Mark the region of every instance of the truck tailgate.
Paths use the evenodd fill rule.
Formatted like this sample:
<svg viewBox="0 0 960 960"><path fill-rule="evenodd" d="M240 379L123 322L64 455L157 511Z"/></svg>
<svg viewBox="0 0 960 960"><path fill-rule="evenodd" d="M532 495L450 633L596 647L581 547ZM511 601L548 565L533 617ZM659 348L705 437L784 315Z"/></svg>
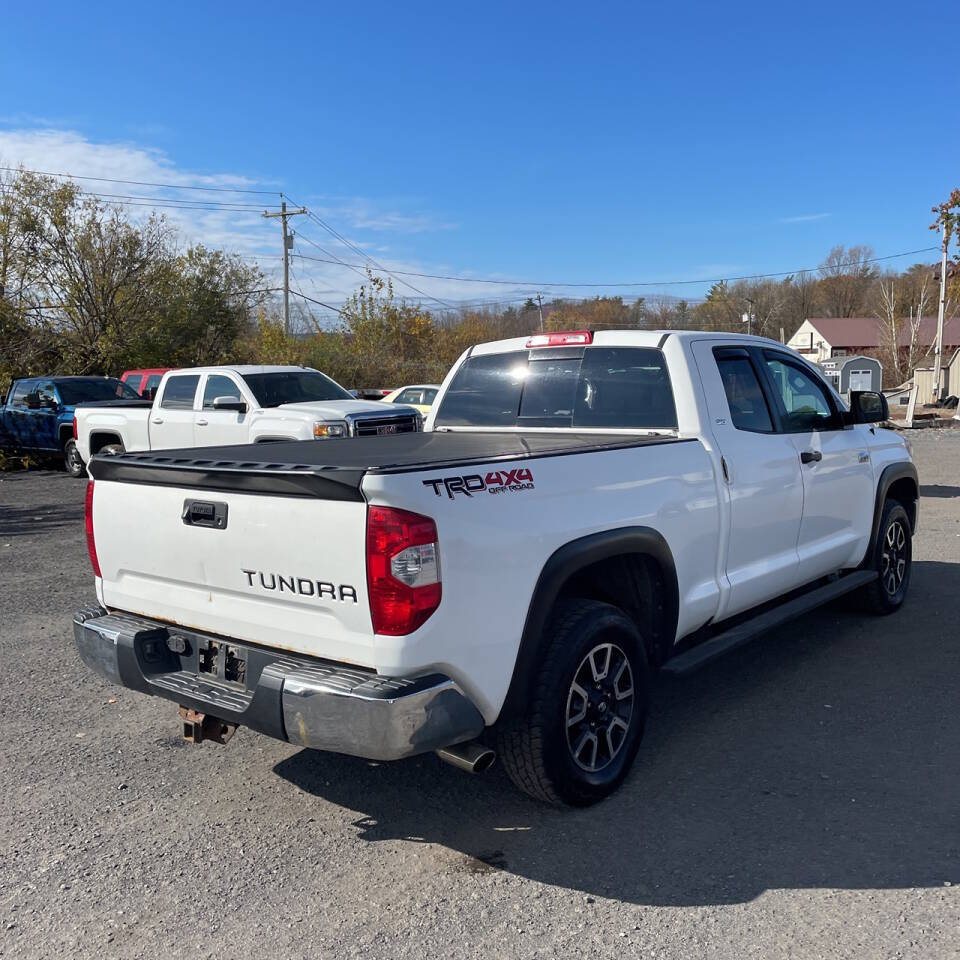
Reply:
<svg viewBox="0 0 960 960"><path fill-rule="evenodd" d="M105 606L277 648L370 667L374 663L373 634L367 598L365 548L366 505L361 498L337 499L179 485L111 481L100 457L91 464L94 477L93 512L96 549L102 575L100 600Z"/></svg>

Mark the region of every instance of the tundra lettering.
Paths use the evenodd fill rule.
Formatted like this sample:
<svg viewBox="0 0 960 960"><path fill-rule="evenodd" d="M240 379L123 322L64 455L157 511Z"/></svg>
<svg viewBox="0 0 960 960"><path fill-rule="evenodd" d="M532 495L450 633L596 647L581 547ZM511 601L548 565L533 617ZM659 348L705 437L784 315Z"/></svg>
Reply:
<svg viewBox="0 0 960 960"><path fill-rule="evenodd" d="M353 586L342 584L336 585L332 583L303 577L296 577L250 570L242 568L242 572L247 576L248 586L254 587L254 579L258 578L260 587L266 590L295 593L304 596L315 596L319 599L329 599L342 602L350 600L354 603L358 602L357 592Z"/></svg>

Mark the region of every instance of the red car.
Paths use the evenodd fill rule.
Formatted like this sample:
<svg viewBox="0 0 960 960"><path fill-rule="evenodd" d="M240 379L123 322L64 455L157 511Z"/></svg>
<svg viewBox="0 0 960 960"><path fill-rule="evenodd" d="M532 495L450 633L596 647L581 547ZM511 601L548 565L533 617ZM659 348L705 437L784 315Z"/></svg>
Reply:
<svg viewBox="0 0 960 960"><path fill-rule="evenodd" d="M152 368L150 369L128 370L123 373L120 379L131 387L143 398L152 400L163 376L170 368Z"/></svg>

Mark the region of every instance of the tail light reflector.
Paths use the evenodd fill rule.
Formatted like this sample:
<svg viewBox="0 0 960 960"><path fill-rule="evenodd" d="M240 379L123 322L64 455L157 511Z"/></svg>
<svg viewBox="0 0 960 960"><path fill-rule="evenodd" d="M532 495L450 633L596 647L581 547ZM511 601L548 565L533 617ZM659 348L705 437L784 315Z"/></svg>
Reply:
<svg viewBox="0 0 960 960"><path fill-rule="evenodd" d="M439 606L442 593L437 531L434 521L427 517L398 509L374 506L369 508L367 517L366 554L369 601L374 631L382 635L399 636L411 633L420 627Z"/></svg>
<svg viewBox="0 0 960 960"><path fill-rule="evenodd" d="M85 496L85 529L88 552L95 576L99 578L102 576L96 549L93 524L93 509L94 483L91 479L88 483Z"/></svg>
<svg viewBox="0 0 960 960"><path fill-rule="evenodd" d="M72 422L72 429L73 439L76 440L78 439L77 418L78 417L74 416Z"/></svg>

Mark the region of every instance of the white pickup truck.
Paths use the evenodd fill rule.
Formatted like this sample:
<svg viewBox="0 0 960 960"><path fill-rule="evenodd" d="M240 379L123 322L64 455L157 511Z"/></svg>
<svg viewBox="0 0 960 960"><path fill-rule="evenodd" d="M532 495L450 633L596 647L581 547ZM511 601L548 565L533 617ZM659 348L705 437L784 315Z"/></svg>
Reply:
<svg viewBox="0 0 960 960"><path fill-rule="evenodd" d="M77 448L84 465L95 455L175 448L243 444L270 441L372 436L419 431L423 418L414 407L359 400L318 370L293 366L251 366L240 365L182 369L166 372L153 401L114 401L77 407L74 427Z"/></svg>
<svg viewBox="0 0 960 960"><path fill-rule="evenodd" d="M98 603L74 616L75 640L84 662L113 682L178 703L188 739L225 739L241 724L297 745L388 761L432 750L461 767L479 771L499 754L516 785L542 800L586 806L611 793L628 773L643 734L650 678L658 670L684 673L818 605L855 589L865 610L884 615L900 608L908 589L918 501L917 473L902 436L881 426L888 412L881 393L853 393L849 410L813 365L780 344L766 339L695 332L563 332L475 346L462 356L446 377L423 432L383 438L98 457L92 461L85 519Z"/></svg>

